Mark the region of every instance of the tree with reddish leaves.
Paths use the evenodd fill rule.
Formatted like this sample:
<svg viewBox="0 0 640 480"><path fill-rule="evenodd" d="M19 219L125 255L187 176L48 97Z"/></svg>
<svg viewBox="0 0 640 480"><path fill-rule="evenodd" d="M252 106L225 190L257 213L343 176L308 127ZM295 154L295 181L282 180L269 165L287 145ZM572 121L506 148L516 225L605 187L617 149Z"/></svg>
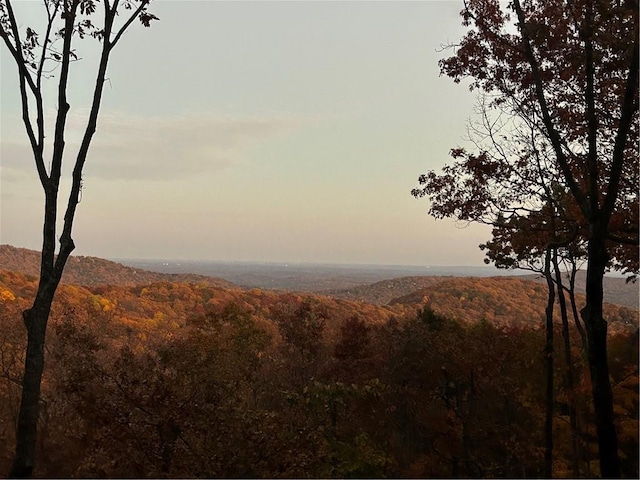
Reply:
<svg viewBox="0 0 640 480"><path fill-rule="evenodd" d="M546 334L544 353L544 365L546 381L544 434L545 441L544 472L545 477L552 477L554 397L554 306L556 299L556 289L552 267L557 273L559 269L557 260L559 247L569 245L577 241L579 226L567 212L566 198L562 196L557 174L549 160L545 142L526 121L508 118L499 106L488 104L484 98L478 109L481 121L469 125L469 137L480 151L477 155L460 148L452 150L453 164L444 166L442 175L432 171L420 177L421 188L412 191L416 197L428 196L431 200L430 213L438 218L451 216L462 221L484 223L492 226L493 239L479 246L487 253L486 263L492 262L499 268L517 268L529 270L543 275L547 284L547 301L544 327Z"/></svg>
<svg viewBox="0 0 640 480"><path fill-rule="evenodd" d="M457 46L455 54L440 62L441 72L458 82L469 77L472 87L493 96L492 104L528 121L536 133L545 139L556 171L578 207L578 223L583 225L587 243L586 306L580 311L586 327L589 365L598 436L601 474L605 477L619 477L620 473L607 354L607 323L603 316L603 277L608 266L621 267L629 273L637 273L638 235L638 173L637 169L638 133L638 4L632 0L580 0L556 2L537 0L514 0L505 7L497 0L467 0L461 14L468 32Z"/></svg>
<svg viewBox="0 0 640 480"><path fill-rule="evenodd" d="M45 198L39 286L32 306L22 313L27 332L27 345L20 411L18 422L16 454L10 476L15 477L31 476L33 469L39 411L41 380L44 367L45 334L53 299L68 259L75 247L72 237L74 219L81 196L83 170L97 126L103 91L110 56L126 30L138 19L147 28L156 17L147 11L149 0L44 0L42 10L45 29L39 33L30 27L23 28L11 0L1 0L0 5L0 36L17 67L23 121ZM79 149L73 160L73 171L61 233L57 233L57 217L63 159L70 157L65 145L68 116L71 108L68 98L72 65L78 59L74 47L76 39L95 38L101 45L92 100L86 126ZM55 100L57 110L51 135L47 136L49 132L45 112L45 82L52 79L51 65L56 65L57 96ZM47 148L51 153L50 162L44 158ZM56 253L57 236L61 245Z"/></svg>

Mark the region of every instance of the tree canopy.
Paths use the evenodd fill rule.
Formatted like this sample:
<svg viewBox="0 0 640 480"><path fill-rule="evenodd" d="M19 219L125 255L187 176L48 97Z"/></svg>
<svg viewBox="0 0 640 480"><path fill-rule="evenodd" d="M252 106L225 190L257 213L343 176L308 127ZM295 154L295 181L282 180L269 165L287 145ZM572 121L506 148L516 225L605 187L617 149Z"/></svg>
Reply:
<svg viewBox="0 0 640 480"><path fill-rule="evenodd" d="M488 137L493 146L505 144L504 140L519 147L510 149L508 160L503 147L492 150L480 147L477 154L454 148L452 155L461 161L445 168L442 175L431 172L420 177L422 188L414 190L414 196L429 195L432 201L431 213L437 216L456 216L463 220L488 221L496 226L510 222L509 228L493 230L504 244L512 246L532 227L553 221L551 244L584 240L587 265L586 303L581 312L587 330L589 359L599 438L601 467L603 476L620 476L607 358L607 323L603 316L603 275L609 266L634 275L638 270L638 102L638 4L633 1L582 0L557 2L514 0L506 5L496 0L467 0L461 14L467 33L455 47L455 54L440 61L441 72L457 82L468 79L471 88L489 96L488 109L507 113L531 132L529 139L520 135L521 130L504 138ZM548 163L541 171L542 184L532 183L529 173L541 157ZM528 240L521 254L534 253L540 246ZM564 228L569 238L557 239L557 228ZM528 209L533 194L538 202L535 208ZM546 207L552 215L540 216ZM503 217L518 212L520 217ZM496 125L489 115L489 126Z"/></svg>

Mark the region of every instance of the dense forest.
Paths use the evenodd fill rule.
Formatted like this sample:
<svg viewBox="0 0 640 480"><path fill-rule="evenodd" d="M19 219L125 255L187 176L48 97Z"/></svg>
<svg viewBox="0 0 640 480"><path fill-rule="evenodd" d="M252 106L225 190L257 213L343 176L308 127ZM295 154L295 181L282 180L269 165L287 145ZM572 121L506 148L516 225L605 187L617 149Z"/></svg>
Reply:
<svg viewBox="0 0 640 480"><path fill-rule="evenodd" d="M544 450L544 287L536 282L506 278L450 278L418 280L415 293L377 304L313 294L241 288L206 278L131 282L122 266L97 259L75 258L78 283L67 282L59 287L48 330L36 477L540 477ZM6 440L0 448L0 472L8 473L12 460L25 343L21 312L29 306L37 287L37 277L14 268L28 261L28 251L14 249L13 269L0 271L0 435ZM581 476L598 476L597 446L588 372L577 332L572 332L571 356L577 381L573 392L567 391L564 363L556 361L553 476L572 477L572 465L578 464ZM638 310L609 304L606 312L611 323L609 356L623 471L626 477L638 476ZM578 458L572 455L568 408L572 397L578 413ZM99 285L84 280L97 266L111 265L109 281Z"/></svg>

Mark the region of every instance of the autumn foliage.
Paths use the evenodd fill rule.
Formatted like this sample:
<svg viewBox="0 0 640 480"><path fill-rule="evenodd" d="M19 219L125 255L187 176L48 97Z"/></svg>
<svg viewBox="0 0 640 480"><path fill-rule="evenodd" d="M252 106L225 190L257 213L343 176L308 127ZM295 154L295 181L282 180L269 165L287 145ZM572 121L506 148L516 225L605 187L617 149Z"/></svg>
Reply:
<svg viewBox="0 0 640 480"><path fill-rule="evenodd" d="M544 337L535 322L541 323L541 312L530 323L498 322L489 312L504 308L503 316L515 315L524 298L535 298L540 285L519 280L450 278L428 290L383 306L316 295L216 287L209 284L161 282L137 285L61 286L53 306L42 400L36 476L45 477L501 477L531 477L541 475L544 377L542 371ZM20 315L37 287L36 278L18 272L0 272L0 343L2 366L0 381L0 432L5 441L0 450L0 473L9 471L13 447L24 341ZM637 310L634 318L610 340L611 369L616 401L625 475L638 475ZM598 475L589 379L579 344L571 352L579 375L578 398L582 471L587 476ZM554 476L570 476L566 395L560 373L556 384ZM456 317L466 310L455 305L469 305L465 319ZM513 312L506 308L514 297Z"/></svg>

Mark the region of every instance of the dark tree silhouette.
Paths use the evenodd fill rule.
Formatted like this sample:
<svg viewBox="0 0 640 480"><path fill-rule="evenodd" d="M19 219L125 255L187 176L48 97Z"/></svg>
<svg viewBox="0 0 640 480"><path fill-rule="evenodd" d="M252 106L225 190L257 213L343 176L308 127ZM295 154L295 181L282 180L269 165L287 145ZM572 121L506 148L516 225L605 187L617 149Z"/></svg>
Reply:
<svg viewBox="0 0 640 480"><path fill-rule="evenodd" d="M146 27L157 17L147 11L150 0L44 0L42 8L45 22L44 32L37 32L28 26L23 30L10 0L1 0L0 5L0 34L17 67L22 108L22 117L45 198L39 285L32 306L22 313L27 332L27 347L16 442L16 451L10 477L27 477L33 473L39 409L41 381L44 365L44 351L46 330L52 303L66 263L75 246L72 237L73 224L81 193L83 169L97 125L106 73L111 54L125 32L137 18ZM71 108L67 95L70 86L69 77L73 61L77 60L73 44L77 38L93 38L101 42L101 50L95 78L95 86L87 123L73 166L72 181L59 238L60 245L56 254L57 216L63 159L69 154L65 151L65 137L68 114ZM51 63L56 64L57 98L57 109L50 149L51 153L50 162L45 161L46 127L43 83L52 78L49 73Z"/></svg>
<svg viewBox="0 0 640 480"><path fill-rule="evenodd" d="M589 365L598 436L601 474L605 477L619 477L620 472L607 353L607 323L603 316L603 276L609 266L621 266L632 272L637 269L638 235L638 179L637 162L638 140L638 6L636 1L616 1L585 0L550 2L540 0L514 1L505 6L496 0L466 0L461 15L469 31L456 47L456 54L440 62L441 71L458 82L465 78L471 78L471 86L492 95L494 105L499 105L522 118L527 118L538 133L546 138L553 156L554 166L578 207L579 223L584 225L587 244L586 304L581 313L586 328Z"/></svg>

